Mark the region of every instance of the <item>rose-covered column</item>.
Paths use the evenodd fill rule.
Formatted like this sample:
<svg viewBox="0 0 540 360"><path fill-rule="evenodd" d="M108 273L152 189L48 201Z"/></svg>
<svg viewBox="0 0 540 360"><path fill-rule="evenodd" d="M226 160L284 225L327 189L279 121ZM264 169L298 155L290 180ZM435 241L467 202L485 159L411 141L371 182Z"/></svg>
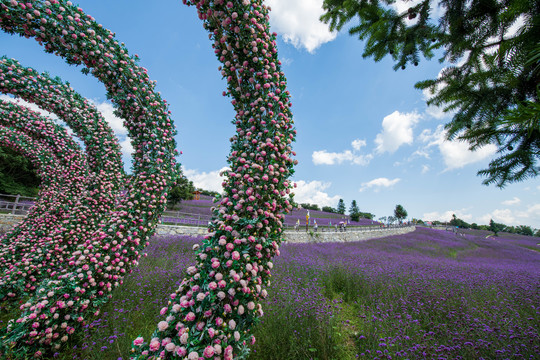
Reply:
<svg viewBox="0 0 540 360"><path fill-rule="evenodd" d="M268 8L260 1L217 1L183 1L189 5L196 6L199 17L208 31L216 55L223 65L219 69L227 82L226 96L230 96L237 115L233 120L237 133L231 140L231 152L228 158L230 169L224 173L223 195L217 198L214 213L215 217L201 246L195 246L197 263L188 269L188 276L161 312L164 317L151 338L145 343L141 337L134 340L133 359L182 357L190 359L209 358L245 358L249 350L247 345L256 341L249 331L263 312L259 301L268 294L263 287L269 285L273 257L278 255L281 238L283 214L292 208L287 198L291 187L289 180L294 162L291 146L295 136L286 81L277 56L276 35L270 33L268 22Z"/></svg>

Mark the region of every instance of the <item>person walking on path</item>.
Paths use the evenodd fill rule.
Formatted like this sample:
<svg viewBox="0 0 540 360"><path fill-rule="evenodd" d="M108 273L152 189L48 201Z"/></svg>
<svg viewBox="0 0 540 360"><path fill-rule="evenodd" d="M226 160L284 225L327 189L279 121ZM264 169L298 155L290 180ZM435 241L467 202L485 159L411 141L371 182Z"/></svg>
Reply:
<svg viewBox="0 0 540 360"><path fill-rule="evenodd" d="M317 232L318 230L318 225L315 219L314 222L314 231Z"/></svg>

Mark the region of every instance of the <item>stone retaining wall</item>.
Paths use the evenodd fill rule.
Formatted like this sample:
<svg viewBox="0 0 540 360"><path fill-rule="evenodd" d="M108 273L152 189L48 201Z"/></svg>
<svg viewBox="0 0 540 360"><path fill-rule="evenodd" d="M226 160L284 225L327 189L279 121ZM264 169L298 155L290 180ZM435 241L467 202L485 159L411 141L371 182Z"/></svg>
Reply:
<svg viewBox="0 0 540 360"><path fill-rule="evenodd" d="M405 226L407 227L387 228L372 228L361 230L354 230L350 229L344 232L326 231L313 232L297 231L292 230L284 232L284 237L286 242L296 243L315 242L341 242L362 241L377 238L408 233L415 230L415 226ZM197 236L207 234L207 227L201 227L179 226L165 225L158 225L156 233L159 235L190 235Z"/></svg>
<svg viewBox="0 0 540 360"><path fill-rule="evenodd" d="M8 231L15 225L24 219L24 215L2 214L0 214L0 233L4 233Z"/></svg>
<svg viewBox="0 0 540 360"><path fill-rule="evenodd" d="M344 232L329 231L309 232L292 230L284 232L284 237L286 242L296 243L307 242L343 242L360 241L407 233L415 230L415 226L405 226L407 227L387 228L367 228L363 230L358 230L350 229ZM182 235L201 236L207 233L207 227L181 226L165 225L159 224L156 230L156 235ZM21 215L0 214L0 232L6 232L25 217Z"/></svg>
<svg viewBox="0 0 540 360"><path fill-rule="evenodd" d="M380 238L388 236L408 233L415 230L415 226L408 226L404 227L359 230L348 230L344 232L319 232L315 233L311 232L293 231L285 231L285 238L286 242L296 243L315 242L344 242L363 241L376 238Z"/></svg>

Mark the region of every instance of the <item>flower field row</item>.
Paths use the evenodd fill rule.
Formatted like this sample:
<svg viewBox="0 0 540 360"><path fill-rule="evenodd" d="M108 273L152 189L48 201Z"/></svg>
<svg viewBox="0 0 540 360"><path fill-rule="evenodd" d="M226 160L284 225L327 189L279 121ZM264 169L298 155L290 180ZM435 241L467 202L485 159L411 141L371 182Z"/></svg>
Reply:
<svg viewBox="0 0 540 360"><path fill-rule="evenodd" d="M535 359L540 351L540 292L540 253L519 246L515 241L528 241L540 243L540 239L504 234L496 239L487 238L479 231L459 237L451 232L420 228L412 233L357 243L284 244L273 275L268 298L264 301L265 315L253 330L258 339L249 357L254 360L269 359L439 359ZM123 288L115 290L111 301L97 319L86 327L79 342L71 342L68 350L56 355L55 359L129 359L132 337L149 334L160 317L159 308L167 303L169 293L176 285L186 266L196 261L189 248L203 239L184 237L155 237L148 248L148 257L141 260L140 267L126 277Z"/></svg>

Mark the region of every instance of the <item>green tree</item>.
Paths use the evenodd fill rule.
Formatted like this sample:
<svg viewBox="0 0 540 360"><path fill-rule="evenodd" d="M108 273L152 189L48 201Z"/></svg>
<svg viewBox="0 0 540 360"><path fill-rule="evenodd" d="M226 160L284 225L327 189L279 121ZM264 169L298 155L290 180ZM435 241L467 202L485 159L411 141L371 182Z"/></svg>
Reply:
<svg viewBox="0 0 540 360"><path fill-rule="evenodd" d="M322 209L322 211L330 213L336 213L336 209L332 208L334 207L328 206L323 206Z"/></svg>
<svg viewBox="0 0 540 360"><path fill-rule="evenodd" d="M36 172L31 162L26 158L10 148L6 147L0 147L0 193L15 195L32 196L37 196L41 181Z"/></svg>
<svg viewBox="0 0 540 360"><path fill-rule="evenodd" d="M344 199L339 199L339 201L337 207L337 213L340 214L345 214L346 209L345 204L343 200Z"/></svg>
<svg viewBox="0 0 540 360"><path fill-rule="evenodd" d="M360 219L361 218L373 220L375 218L375 214L374 214L367 212L359 212Z"/></svg>
<svg viewBox="0 0 540 360"><path fill-rule="evenodd" d="M351 220L354 221L359 221L360 213L359 207L358 206L356 202L356 200L352 200L351 205L349 211L349 215Z"/></svg>
<svg viewBox="0 0 540 360"><path fill-rule="evenodd" d="M497 223L492 220L494 219L490 219L489 228L489 230L493 232L495 237L499 235L497 234L505 228L505 225L503 224Z"/></svg>
<svg viewBox="0 0 540 360"><path fill-rule="evenodd" d="M189 200L193 199L194 195L195 188L192 182L185 177L181 172L174 186L170 190L167 197L168 203L172 207L179 203L183 200Z"/></svg>
<svg viewBox="0 0 540 360"><path fill-rule="evenodd" d="M540 237L540 228L539 231L538 229L534 235L536 237Z"/></svg>
<svg viewBox="0 0 540 360"><path fill-rule="evenodd" d="M534 233L533 232L532 228L529 226L523 225L521 225L516 227L516 233L523 235L529 236L533 236Z"/></svg>
<svg viewBox="0 0 540 360"><path fill-rule="evenodd" d="M467 229L471 227L472 226L463 220L458 218L457 218L455 214L453 214L450 223L453 226L460 227L458 228L463 228Z"/></svg>
<svg viewBox="0 0 540 360"><path fill-rule="evenodd" d="M421 56L431 60L436 53L443 53L439 61L451 63L441 73L437 79L421 81L414 87L429 90L432 95L427 104L441 106L446 111L455 111L453 118L446 126L447 138L467 141L472 151L488 144L495 144L498 150L498 157L491 161L487 169L479 170L478 175L485 176L484 184L495 184L501 188L510 183L537 176L540 172L540 168L537 163L540 156L540 103L540 0L447 0L443 1L423 0L410 6L405 12L397 12L393 6L394 0L371 1L365 0L325 0L323 6L326 12L321 18L333 30L339 30L353 18L356 24L348 32L366 41L363 57L373 57L376 62L389 54L395 62L394 69L405 69L408 64L418 65ZM515 24L518 18L524 22L515 33L509 33L508 29ZM435 14L442 14L438 19Z"/></svg>
<svg viewBox="0 0 540 360"><path fill-rule="evenodd" d="M218 192L209 190L201 189L199 189L197 190L201 192L201 195L203 195L215 197L219 194Z"/></svg>
<svg viewBox="0 0 540 360"><path fill-rule="evenodd" d="M315 210L318 211L320 210L319 206L317 204L303 203L299 205L301 205L303 209Z"/></svg>
<svg viewBox="0 0 540 360"><path fill-rule="evenodd" d="M408 215L407 211L402 207L404 206L397 204L394 210L394 217L401 223L403 219L405 219Z"/></svg>

